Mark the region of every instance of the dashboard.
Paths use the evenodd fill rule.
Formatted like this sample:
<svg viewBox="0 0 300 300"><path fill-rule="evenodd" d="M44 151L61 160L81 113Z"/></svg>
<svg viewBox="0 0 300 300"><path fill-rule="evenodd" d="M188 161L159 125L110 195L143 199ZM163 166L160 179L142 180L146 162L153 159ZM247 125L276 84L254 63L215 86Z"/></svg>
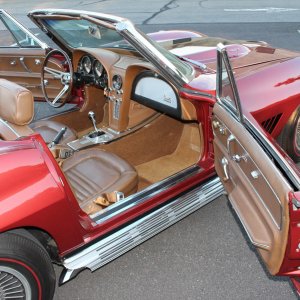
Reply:
<svg viewBox="0 0 300 300"><path fill-rule="evenodd" d="M95 87L100 90L104 90L104 95L109 104L109 109L110 123L116 123L115 127L118 127L117 123L122 124L128 122L128 108L131 100L148 108L171 116L180 119L192 120L196 116L193 104L182 102L177 90L172 84L159 75L155 67L148 61L141 57L136 56L129 53L120 53L109 49L87 48L82 47L73 53L74 66L78 76L79 76L78 87L82 84Z"/></svg>
<svg viewBox="0 0 300 300"><path fill-rule="evenodd" d="M101 62L97 59L91 55L84 55L80 59L78 64L77 71L81 76L84 82L84 83L88 83L93 85L99 88L104 89L108 88L108 74L105 68ZM115 74L112 79L112 88L115 90L121 90L123 83L123 79L119 74Z"/></svg>
<svg viewBox="0 0 300 300"><path fill-rule="evenodd" d="M81 76L81 77L85 83L89 83L94 85L99 88L103 89L107 88L108 84L108 77L107 72L101 62L92 56L90 55L86 55L82 56L78 64L77 71Z"/></svg>

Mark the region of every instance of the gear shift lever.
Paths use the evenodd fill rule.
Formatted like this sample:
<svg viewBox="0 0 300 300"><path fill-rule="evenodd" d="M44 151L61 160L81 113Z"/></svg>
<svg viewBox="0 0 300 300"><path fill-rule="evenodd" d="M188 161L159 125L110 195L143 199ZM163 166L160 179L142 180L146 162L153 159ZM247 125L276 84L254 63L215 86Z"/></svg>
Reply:
<svg viewBox="0 0 300 300"><path fill-rule="evenodd" d="M88 116L91 121L92 121L95 131L96 132L98 132L99 131L96 125L95 114L93 111L89 111Z"/></svg>
<svg viewBox="0 0 300 300"><path fill-rule="evenodd" d="M94 129L95 129L95 131L90 133L88 136L93 139L105 134L105 132L104 131L100 131L97 127L96 125L95 114L93 111L89 111L88 116L91 121L92 121Z"/></svg>

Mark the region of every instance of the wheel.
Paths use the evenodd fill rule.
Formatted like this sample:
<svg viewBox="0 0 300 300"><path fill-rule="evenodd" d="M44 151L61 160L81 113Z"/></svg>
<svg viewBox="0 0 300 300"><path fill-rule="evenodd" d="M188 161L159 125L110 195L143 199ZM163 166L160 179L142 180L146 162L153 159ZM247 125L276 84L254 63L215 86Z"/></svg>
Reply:
<svg viewBox="0 0 300 300"><path fill-rule="evenodd" d="M41 85L44 97L48 104L53 107L57 108L63 106L68 100L71 94L72 89L73 85L73 78L74 74L71 60L65 52L61 50L54 49L47 54L43 63L41 74ZM52 99L49 98L47 92L47 86L50 86L49 82L53 81L54 79L55 85L61 85L62 87L61 91ZM62 71L61 66L63 64L64 71ZM63 57L63 61L61 60Z"/></svg>
<svg viewBox="0 0 300 300"><path fill-rule="evenodd" d="M55 273L49 256L45 249L37 242L35 242L34 238L30 239L24 236L11 232L13 233L4 233L0 235L0 300L13 299L40 300L38 299L52 299L53 297L55 286Z"/></svg>
<svg viewBox="0 0 300 300"><path fill-rule="evenodd" d="M280 136L281 136L281 141L279 142L281 146L294 161L295 163L299 163L300 161L300 107L298 107L293 113L290 118L288 122L285 126Z"/></svg>

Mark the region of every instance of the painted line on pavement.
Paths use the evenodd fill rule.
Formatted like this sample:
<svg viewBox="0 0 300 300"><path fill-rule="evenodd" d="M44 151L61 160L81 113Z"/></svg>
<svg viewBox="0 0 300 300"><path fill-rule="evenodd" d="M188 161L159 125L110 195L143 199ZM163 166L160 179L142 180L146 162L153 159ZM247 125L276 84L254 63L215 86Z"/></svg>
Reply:
<svg viewBox="0 0 300 300"><path fill-rule="evenodd" d="M275 13L290 12L295 11L299 11L300 9L296 8L281 8L271 7L268 7L264 8L250 8L232 9L224 9L225 12L258 12Z"/></svg>

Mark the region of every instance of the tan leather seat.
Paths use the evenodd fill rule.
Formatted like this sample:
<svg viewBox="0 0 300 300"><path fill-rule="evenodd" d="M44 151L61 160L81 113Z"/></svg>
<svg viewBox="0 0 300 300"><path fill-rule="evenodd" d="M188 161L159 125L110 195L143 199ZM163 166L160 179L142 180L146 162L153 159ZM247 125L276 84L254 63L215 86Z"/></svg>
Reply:
<svg viewBox="0 0 300 300"><path fill-rule="evenodd" d="M61 128L65 126L61 123L48 120L39 120L41 121L36 121L32 123L29 125L31 129L35 132L40 133L40 134L43 138L47 144L51 142L61 129ZM66 144L76 139L77 137L76 133L71 128L67 127L67 130L64 135L60 142L60 144Z"/></svg>
<svg viewBox="0 0 300 300"><path fill-rule="evenodd" d="M31 123L34 115L34 100L31 92L25 88L14 83L0 78L0 137L5 140L14 140L19 137L29 135L35 132L39 132L46 142L47 143L51 142L62 127L66 126L57 122L44 120ZM68 127L60 143L64 144L76 139L76 133Z"/></svg>
<svg viewBox="0 0 300 300"><path fill-rule="evenodd" d="M108 193L116 191L124 193L125 196L136 192L138 184L138 178L136 170L125 161L116 155L99 149L87 149L75 153L63 162L62 168L82 209L89 214L94 213L102 208L92 201L103 193ZM50 142L56 134L64 125L56 122L48 121L39 121L29 125L32 119L34 110L33 105L33 98L31 92L24 88L16 84L0 78L0 136L5 140L13 140L21 136L32 134L33 130L40 133L46 142ZM68 142L77 136L69 128L69 133L64 138L63 142Z"/></svg>
<svg viewBox="0 0 300 300"><path fill-rule="evenodd" d="M62 168L66 177L70 184L82 210L89 214L93 213L102 208L93 202L97 197L104 193L108 193L116 191L123 192L125 196L127 196L137 191L138 183L138 176L136 170L124 160L112 153L98 149L91 148L93 149L82 150L78 152L75 152L73 156L64 161Z"/></svg>

